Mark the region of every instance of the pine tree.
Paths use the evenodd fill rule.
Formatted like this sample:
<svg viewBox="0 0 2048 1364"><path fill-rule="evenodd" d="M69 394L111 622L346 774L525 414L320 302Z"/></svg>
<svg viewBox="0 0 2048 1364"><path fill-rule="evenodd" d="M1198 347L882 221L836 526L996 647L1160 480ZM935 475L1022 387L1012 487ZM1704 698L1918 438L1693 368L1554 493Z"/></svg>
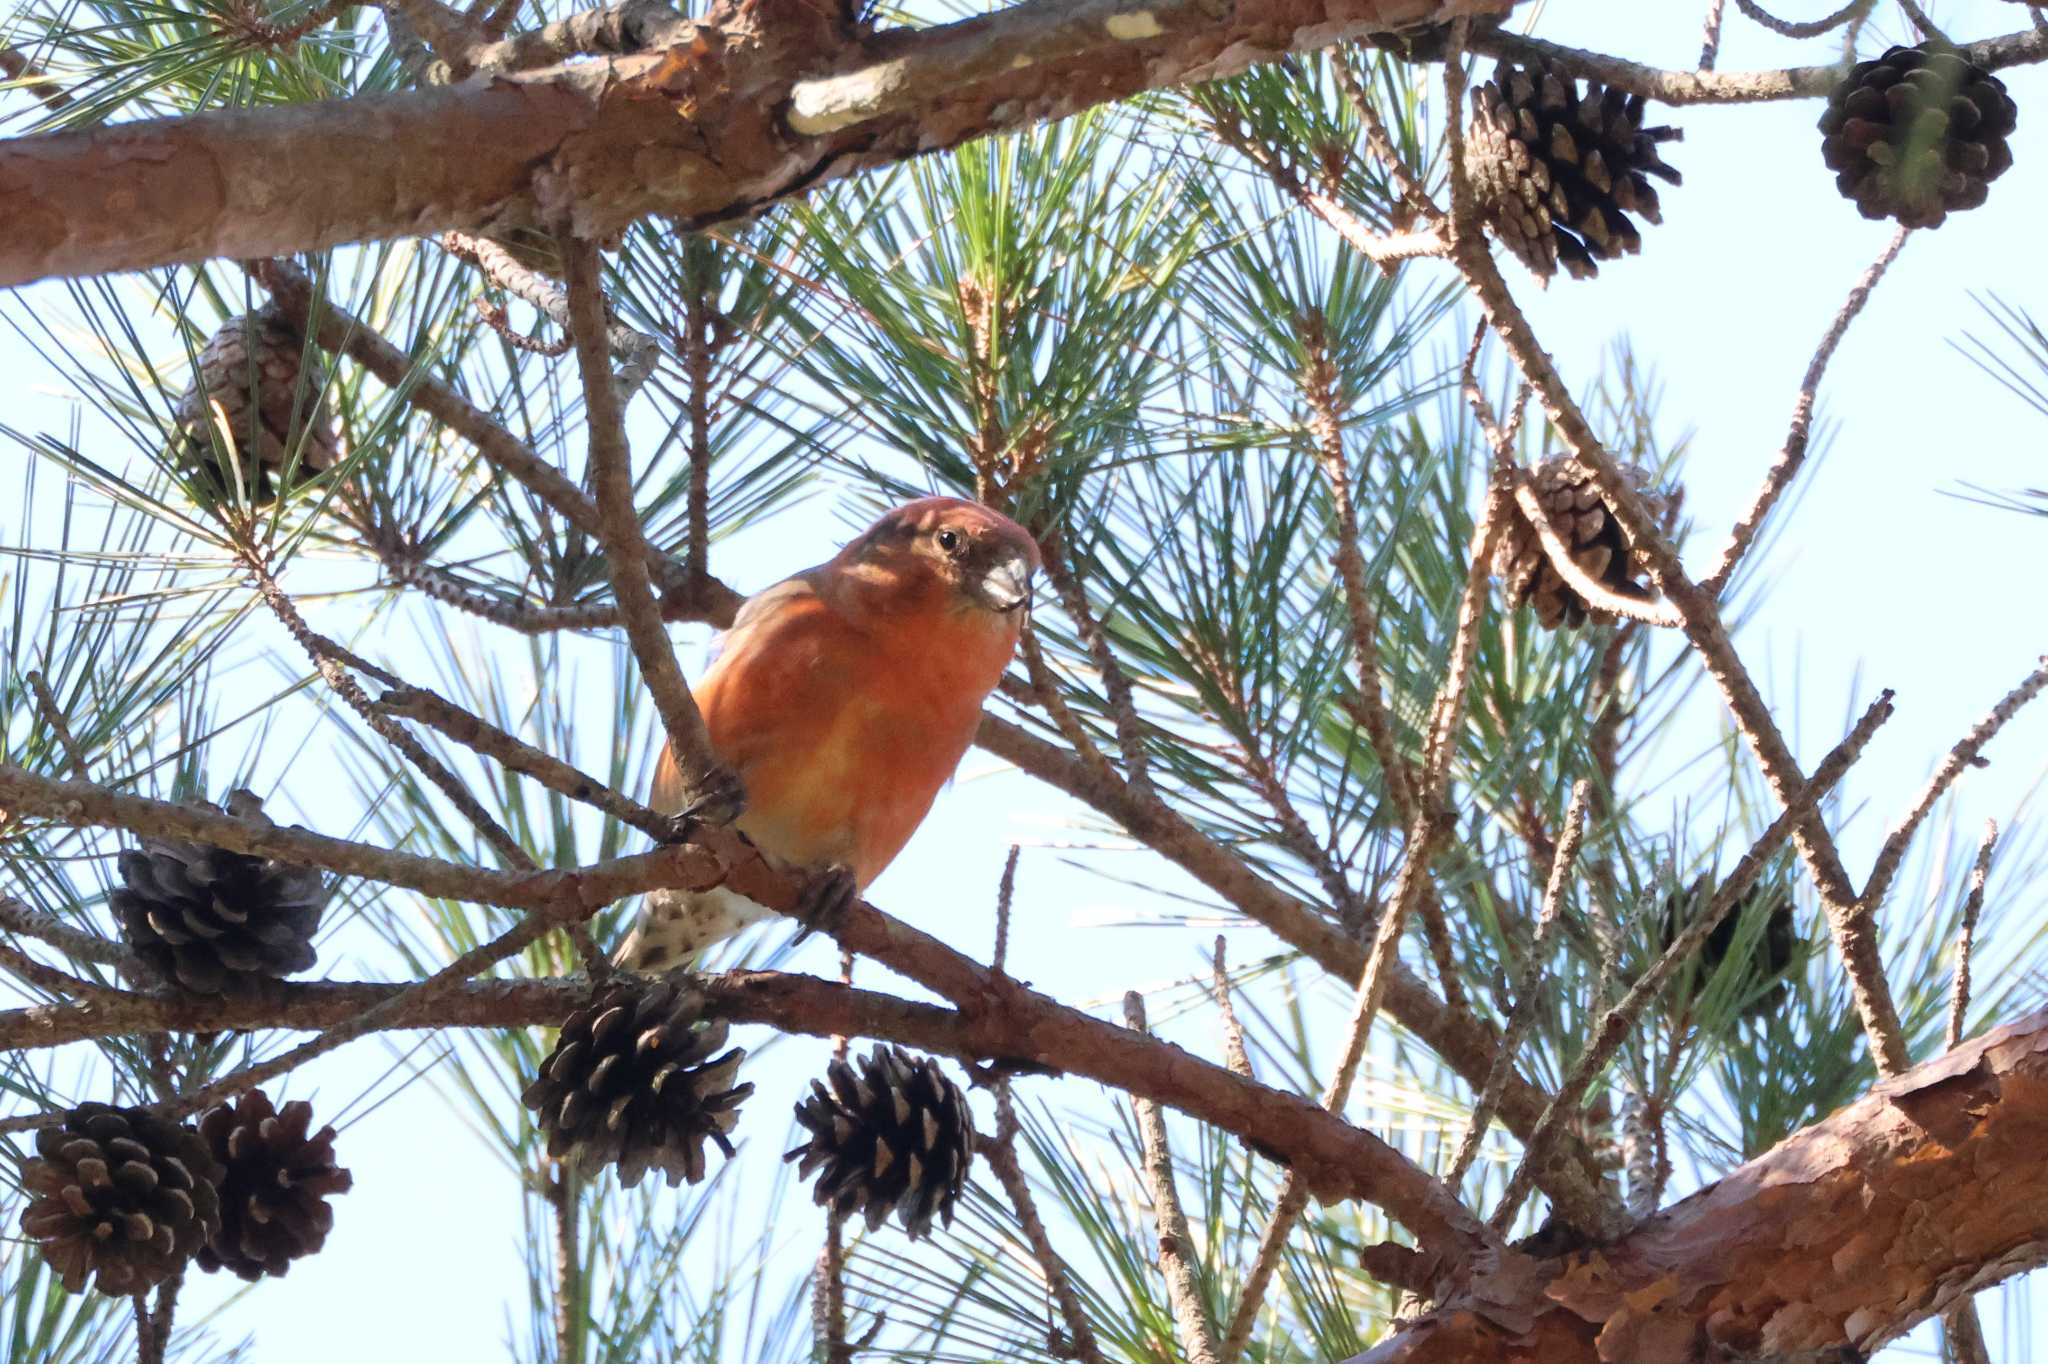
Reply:
<svg viewBox="0 0 2048 1364"><path fill-rule="evenodd" d="M1837 732L1791 747L1795 703L1740 622L1771 589L1767 541L1831 509L1800 505L1818 392L1845 331L1915 356L1927 327L1856 319L1908 237L1903 226L1828 319L1779 455L1732 534L1685 502L1690 425L1625 345L1596 371L1546 352L1525 260L1558 297L1615 305L1636 255L1671 251L1701 180L1647 187L1676 131L1770 99L1830 110L1810 160L1880 181L1894 151L1955 172L1944 212L2015 213L2027 202L2025 76L2048 56L2048 20L1960 40L1905 3L1790 26L1783 71L1721 73L1718 2L1699 71L1667 73L1521 30L1516 2L1386 5L1388 32L1335 5L1022 5L998 20L735 0L687 18L652 0L580 13L564 2L26 0L0 23L0 283L19 376L0 655L0 1219L20 1233L0 1266L0 1351L11 1361L226 1359L320 1347L423 1349L415 1328L350 1308L357 1274L453 1301L487 1281L495 1315L440 1311L416 1330L541 1361L1061 1360L1264 1364L1438 1358L1861 1358L1933 1317L1952 1358L1989 1359L1970 1297L2048 1249L2036 841L2025 811L1977 838L1954 787L2048 679L1953 678L1983 720L1944 754L1906 817L1865 838L1845 780L1895 703L1866 687ZM649 808L651 761L742 594L819 560L883 506L936 491L985 502L1026 526L1046 561L1019 655L984 716L972 767L1007 769L940 798L1058 834L901 904L893 884L802 941L780 914L659 985L618 978L607 958L648 889L724 885L793 907L801 869L766 867L724 823ZM100 1105L215 1152L233 1245L205 1252L131 1219L184 1189L170 1135L137 1156ZM2042 415L2048 342L2024 303L1992 298L1967 354ZM1919 28L1914 68L1969 81L1888 99L1877 30ZM149 1269L131 1298L65 1288L117 1232ZM331 1307L318 1325L261 1316L286 1267ZM1069 920L1075 886L1139 908L1143 934ZM1987 386L1944 409L1972 440L2003 398ZM1726 740L1676 758L1658 742L1706 713ZM1114 958L1122 1013L1070 987ZM68 428L30 388L76 400ZM2048 511L2039 490L1985 498Z"/></svg>

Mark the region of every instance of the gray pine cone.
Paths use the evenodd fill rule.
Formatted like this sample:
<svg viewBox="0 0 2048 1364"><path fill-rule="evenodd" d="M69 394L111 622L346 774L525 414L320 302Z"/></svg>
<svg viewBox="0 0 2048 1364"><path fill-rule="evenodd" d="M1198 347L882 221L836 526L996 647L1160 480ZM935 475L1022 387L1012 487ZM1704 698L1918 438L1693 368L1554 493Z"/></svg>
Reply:
<svg viewBox="0 0 2048 1364"><path fill-rule="evenodd" d="M521 1097L546 1135L548 1154L589 1175L616 1163L622 1186L635 1187L650 1169L661 1171L669 1185L700 1182L708 1172L705 1143L715 1144L728 1159L735 1153L728 1136L736 1123L738 1106L754 1086L733 1083L745 1054L739 1047L723 1051L729 1028L722 1020L700 1020L694 998L676 980L664 979L651 984L628 982L603 987L593 1003L572 1013L563 1025L555 1047Z"/></svg>
<svg viewBox="0 0 2048 1364"><path fill-rule="evenodd" d="M934 1215L949 1226L975 1154L975 1130L965 1096L932 1057L917 1057L899 1047L879 1045L860 1064L858 1076L844 1058L835 1059L796 1110L796 1121L811 1134L807 1143L787 1153L784 1159L798 1161L801 1178L819 1171L814 1200L841 1215L861 1213L871 1231L895 1211L911 1239L928 1236Z"/></svg>
<svg viewBox="0 0 2048 1364"><path fill-rule="evenodd" d="M167 980L199 993L219 994L308 969L317 960L313 944L327 900L327 886L317 870L179 840L145 839L141 848L122 851L117 860L125 887L113 891L108 901L127 941L146 964ZM237 815L262 820L261 802L244 790L229 797Z"/></svg>

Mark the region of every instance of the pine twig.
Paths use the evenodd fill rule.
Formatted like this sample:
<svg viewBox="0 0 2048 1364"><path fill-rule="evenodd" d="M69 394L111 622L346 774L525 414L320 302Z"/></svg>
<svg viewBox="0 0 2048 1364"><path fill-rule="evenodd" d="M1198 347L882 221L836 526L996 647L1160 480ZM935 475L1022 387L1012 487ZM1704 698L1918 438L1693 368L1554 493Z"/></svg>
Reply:
<svg viewBox="0 0 2048 1364"><path fill-rule="evenodd" d="M1036 696L1077 759L1088 767L1097 778L1125 792L1127 784L1068 705L1059 682L1039 641L1035 624L1027 620L1019 640L1019 652L1025 664L1026 672Z"/></svg>
<svg viewBox="0 0 2048 1364"><path fill-rule="evenodd" d="M1724 0L1708 0L1703 26L1702 48L1698 66L1701 71L1712 71L1717 63L1721 40L1724 12Z"/></svg>
<svg viewBox="0 0 2048 1364"><path fill-rule="evenodd" d="M1716 891L1706 908L1675 937L1663 954L1595 1024L1578 1059L1525 1142L1525 1153L1489 1223L1497 1232L1506 1229L1531 1189L1536 1172L1548 1158L1551 1136L1564 1112L1578 1105L1587 1088L1632 1031L1641 1014L1747 892L1769 859L1857 760L1872 734L1892 715L1892 692L1884 691L1845 737L1817 766L1812 777L1762 833Z"/></svg>
<svg viewBox="0 0 2048 1364"><path fill-rule="evenodd" d="M1861 907L1866 913L1874 911L1887 895L1915 832L1942 796L1965 770L1982 764L1981 751L2022 708L2048 690L2048 654L2038 659L2040 666L1995 705L1968 733L1958 740L1917 797L1907 814L1889 832L1874 862L1861 897Z"/></svg>
<svg viewBox="0 0 2048 1364"><path fill-rule="evenodd" d="M1661 628L1671 628L1683 624L1680 616L1671 606L1622 595L1600 582L1579 565L1550 518L1535 489L1533 478L1526 469L1517 467L1512 473L1516 506L1533 527L1552 569L1592 608L1627 620Z"/></svg>
<svg viewBox="0 0 2048 1364"><path fill-rule="evenodd" d="M1898 0L1901 9L1908 17L1925 40L1951 47L1956 46L1945 32L1935 24L1923 8L1914 0Z"/></svg>
<svg viewBox="0 0 2048 1364"><path fill-rule="evenodd" d="M168 1354L173 1332L176 1308L184 1274L180 1271L160 1284L157 1290L157 1301L151 1318L154 1343L159 1359Z"/></svg>
<svg viewBox="0 0 2048 1364"><path fill-rule="evenodd" d="M350 651L312 630L271 572L261 553L246 548L241 556L245 568L254 579L261 598L309 657L328 687L378 734L395 748L453 804L511 869L531 870L534 864L517 842L481 804L462 781L408 731L377 708L347 668L357 666L386 682L395 680L388 672L360 660Z"/></svg>
<svg viewBox="0 0 2048 1364"><path fill-rule="evenodd" d="M1419 178L1401 157L1369 93L1351 66L1344 47L1329 49L1329 60L1341 90L1361 123L1367 148L1381 164L1401 199L1424 221L1434 224L1444 217L1443 211L1428 194Z"/></svg>
<svg viewBox="0 0 2048 1364"><path fill-rule="evenodd" d="M1337 547L1334 556L1349 618L1351 651L1357 675L1358 715L1397 810L1405 820L1413 811L1409 767L1399 748L1385 694L1378 639L1379 622L1367 582L1350 469L1342 443L1342 426L1337 399L1337 370L1329 355L1324 320L1319 312L1306 319L1302 332L1308 359L1299 383L1309 405L1311 431L1316 440L1319 465L1329 488L1337 526Z"/></svg>
<svg viewBox="0 0 2048 1364"><path fill-rule="evenodd" d="M1750 506L1736 521L1715 568L1700 584L1701 591L1718 598L1752 544L1763 523L1801 467L1807 451L1819 385L1838 346L1906 242L1912 229L1899 227L1874 262L1858 278L1809 361L1796 398L1786 439Z"/></svg>
<svg viewBox="0 0 2048 1364"><path fill-rule="evenodd" d="M1972 985L1971 968L1975 931L1985 895L1989 867L2000 832L1995 821L1987 821L1970 877L1969 887L1962 910L1955 951L1955 963L1945 1039L1946 1048L1955 1049L1963 1040Z"/></svg>
<svg viewBox="0 0 2048 1364"><path fill-rule="evenodd" d="M1081 641L1102 680L1128 784L1143 796L1152 791L1149 761L1132 683L1114 654L1107 636L1089 607L1084 586L1061 545L1044 557L1044 568L1067 615L1073 621Z"/></svg>
<svg viewBox="0 0 2048 1364"><path fill-rule="evenodd" d="M1973 866L1961 917L1955 950L1955 965L1944 1045L1952 1051L1962 1043L1971 991L1971 962L1975 932L1985 894L1988 872L1999 833L1997 823L1988 819ZM1956 1364L1992 1364L1980 1318L1973 1299L1967 1299L1943 1313L1943 1328Z"/></svg>
<svg viewBox="0 0 2048 1364"><path fill-rule="evenodd" d="M577 1178L571 1165L548 1160L549 1172L541 1177L553 1224L555 1269L553 1314L558 1364L582 1364L583 1339L580 1327L584 1314L580 1305L582 1272L579 1245L580 1201Z"/></svg>
<svg viewBox="0 0 2048 1364"><path fill-rule="evenodd" d="M996 905L996 929L990 970L997 976L1005 973L1016 873L1020 855L1020 847L1013 844L1009 849L999 882Z"/></svg>
<svg viewBox="0 0 2048 1364"><path fill-rule="evenodd" d="M126 974L139 965L137 959L119 942L76 928L53 916L34 909L10 896L0 893L0 930L42 941L76 960L89 961L114 967Z"/></svg>
<svg viewBox="0 0 2048 1364"><path fill-rule="evenodd" d="M582 916L621 898L655 888L707 889L724 874L723 848L741 848L737 835L718 850L686 844L666 846L647 853L611 858L571 869L507 872L403 852L171 802L118 792L96 784L45 777L0 761L0 807L68 827L118 829L140 836L178 839L372 880L420 894L528 911L552 912L564 896L578 903Z"/></svg>
<svg viewBox="0 0 2048 1364"><path fill-rule="evenodd" d="M1453 1189L1458 1189L1477 1155L1498 1103L1507 1072L1535 1016L1535 999L1550 936L1562 911L1564 892L1572 873L1584 834L1590 785L1582 778L1574 785L1563 829L1554 852L1544 898L1520 976L1515 985L1514 999L1494 1068L1481 1091L1445 1182Z"/></svg>
<svg viewBox="0 0 2048 1364"><path fill-rule="evenodd" d="M828 1208L825 1239L817 1269L820 1285L814 1304L818 1320L814 1322L814 1332L825 1344L823 1364L851 1364L854 1351L848 1340L844 1273L843 1216ZM840 979L842 984L851 986L855 957L851 951L842 951L840 958ZM830 1038L834 1057L843 1061L849 1053L849 1037L842 1032Z"/></svg>
<svg viewBox="0 0 2048 1364"><path fill-rule="evenodd" d="M524 266L500 245L488 239L456 231L444 232L440 243L450 253L477 266L490 280L544 314L549 320L566 331L569 325L568 302L561 288L541 274ZM622 406L628 404L653 373L659 359L659 345L654 338L615 321L606 330L607 347L621 363L614 376ZM566 354L571 344L565 340L540 349L544 355ZM523 347L535 347L530 339L508 335L508 339ZM478 300L480 311L486 302Z"/></svg>
<svg viewBox="0 0 2048 1364"><path fill-rule="evenodd" d="M1735 0L1738 9L1747 17L1761 26L1782 36L1799 39L1816 37L1846 23L1872 7L1874 0L1851 0L1829 15L1810 21L1788 21L1771 14L1754 0ZM1710 62L1702 61L1702 67L1710 66Z"/></svg>
<svg viewBox="0 0 2048 1364"><path fill-rule="evenodd" d="M245 1066L156 1107L171 1118L199 1111L265 1083L378 1028L382 1019L435 998L524 948L572 911L566 907L552 914L534 913L497 938L463 953L431 975L404 988L360 1014L275 1057ZM56 1115L43 1114L24 1122L18 1119L0 1123L0 1132L44 1125Z"/></svg>
<svg viewBox="0 0 2048 1364"><path fill-rule="evenodd" d="M726 823L737 816L745 801L736 778L719 762L662 622L650 575L652 555L633 505L633 489L622 408L607 361L600 256L595 244L573 236L564 242L568 278L568 311L584 391L589 432L591 480L600 514L598 529L629 641L662 720L693 813L713 823Z"/></svg>
<svg viewBox="0 0 2048 1364"><path fill-rule="evenodd" d="M59 999L80 1001L121 1002L134 998L129 992L100 985L44 963L25 952L5 943L0 943L0 968L15 976L48 992Z"/></svg>
<svg viewBox="0 0 2048 1364"><path fill-rule="evenodd" d="M539 748L457 706L428 689L407 685L386 691L372 702L379 711L425 724L454 741L569 798L599 809L664 843L676 841L684 827L677 817L655 811Z"/></svg>
<svg viewBox="0 0 2048 1364"><path fill-rule="evenodd" d="M146 1292L138 1292L131 1296L137 1343L137 1364L164 1364L163 1353L158 1344Z"/></svg>
<svg viewBox="0 0 2048 1364"><path fill-rule="evenodd" d="M1218 1006L1222 1027L1222 1038L1226 1066L1234 1073L1248 1079L1256 1078L1246 1047L1244 1035L1234 1007L1229 976L1225 966L1225 936L1218 934L1213 947L1212 990Z"/></svg>
<svg viewBox="0 0 2048 1364"><path fill-rule="evenodd" d="M1133 1098L1142 1143L1144 1172L1153 1205L1157 1236L1157 1255L1186 1364L1221 1364L1215 1332L1202 1295L1194 1257L1194 1243L1177 1190L1174 1165L1162 1112L1155 1102ZM1133 1031L1148 1032L1143 997L1135 990L1124 994L1124 1021Z"/></svg>
<svg viewBox="0 0 2048 1364"><path fill-rule="evenodd" d="M1495 477L1473 535L1467 574L1446 674L1437 692L1413 814L1409 819L1402 863L1358 982L1342 1051L1322 1097L1322 1107L1335 1115L1345 1106L1386 986L1389 964L1395 959L1406 919L1428 880L1435 851L1452 821L1438 810L1447 782L1487 589L1490 559L1505 522L1506 483ZM1222 1343L1221 1364L1232 1364L1244 1354L1291 1231L1307 1204L1308 1189L1296 1170L1289 1169Z"/></svg>
<svg viewBox="0 0 2048 1364"><path fill-rule="evenodd" d="M50 113L60 112L73 103L73 98L56 78L12 46L0 45L0 71L8 80L24 83Z"/></svg>
<svg viewBox="0 0 2048 1364"><path fill-rule="evenodd" d="M1454 119L1445 130L1451 156L1453 261L1482 312L1527 381L1574 460L1595 478L1604 502L1620 524L1634 552L1679 615L1689 643L1721 693L1727 709L1781 807L1788 808L1808 785L1775 717L1740 658L1713 597L1691 581L1665 531L1593 429L1502 278L1479 223L1466 170L1462 130ZM1851 982L1853 998L1882 1076L1903 1072L1909 1062L1904 1035L1869 915L1862 913L1837 846L1817 811L1812 811L1792 835L1819 892L1835 942ZM1463 98L1466 77L1457 61L1447 61L1444 79L1447 100Z"/></svg>
<svg viewBox="0 0 2048 1364"><path fill-rule="evenodd" d="M56 735L72 774L80 780L91 780L90 768L83 751L70 728L60 706L43 673L38 670L29 670L25 676L31 687L38 712Z"/></svg>
<svg viewBox="0 0 2048 1364"><path fill-rule="evenodd" d="M1078 1361L1082 1364L1106 1364L1095 1335L1062 1260L1051 1243L1015 1150L1020 1127L1006 1077L996 1086L997 1128L995 1136L982 1142L984 1154L1013 1207L1044 1282L1064 1321L1064 1336L1049 1327L1048 1353L1055 1358Z"/></svg>
<svg viewBox="0 0 2048 1364"><path fill-rule="evenodd" d="M1503 27L1490 27L1473 32L1468 45L1475 52L1522 62L1540 59L1569 76L1597 79L1613 88L1673 105L1753 103L1825 97L1840 80L1840 64L1739 72L1666 70L1517 33ZM2048 59L2048 30L2034 29L2005 34L1962 45L1957 50L1964 59L1990 72Z"/></svg>
<svg viewBox="0 0 2048 1364"><path fill-rule="evenodd" d="M410 355L356 317L313 295L311 279L295 265L276 260L253 263L251 273L271 294L288 320L302 329L326 351L351 358L419 412L472 445L492 467L521 484L567 522L602 542L602 518L592 497L490 415L463 397L452 385L417 366ZM664 619L728 625L743 598L727 585L714 579L693 586L684 565L664 555L652 567L665 591Z"/></svg>

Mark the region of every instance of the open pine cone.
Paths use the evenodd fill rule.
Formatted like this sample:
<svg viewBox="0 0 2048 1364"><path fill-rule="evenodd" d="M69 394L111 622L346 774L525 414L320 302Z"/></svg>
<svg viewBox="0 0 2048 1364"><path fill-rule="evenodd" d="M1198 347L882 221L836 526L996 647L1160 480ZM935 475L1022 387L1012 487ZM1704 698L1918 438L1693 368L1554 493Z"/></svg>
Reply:
<svg viewBox="0 0 2048 1364"><path fill-rule="evenodd" d="M341 460L337 438L323 400L329 381L325 369L306 355L302 336L272 304L224 322L197 355L193 380L177 405L176 419L184 434L180 458L225 496L238 479L223 463L231 450L248 499L259 506L274 500L280 483L296 452L296 478L303 479L331 468Z"/></svg>
<svg viewBox="0 0 2048 1364"><path fill-rule="evenodd" d="M754 1086L733 1083L745 1053L737 1047L722 1052L729 1030L723 1020L700 1020L694 998L677 981L666 979L651 984L623 983L605 987L592 1004L569 1015L554 1048L521 1098L547 1137L547 1153L588 1175L616 1163L623 1186L635 1187L649 1170L661 1170L670 1186L701 1181L707 1173L706 1142L714 1143L729 1159L735 1152L728 1135L736 1123L738 1106Z"/></svg>
<svg viewBox="0 0 2048 1364"><path fill-rule="evenodd" d="M1943 45L1929 42L1913 47L1894 46L1877 60L1857 63L1834 89L1820 121L1825 165L1837 172L1837 187L1867 219L1893 218L1911 228L1940 226L1949 212L1980 206L1988 196L1988 183L2009 169L2013 157L2008 140L2016 127L2017 107L2001 81Z"/></svg>
<svg viewBox="0 0 2048 1364"><path fill-rule="evenodd" d="M89 1102L71 1111L60 1125L36 1129L36 1155L22 1166L22 1186L29 1200L21 1215L21 1230L36 1243L69 1292L82 1292L89 1277L98 1291L116 1297L145 1291L179 1271L221 1225L217 1184L222 1172L196 1131L145 1110Z"/></svg>
<svg viewBox="0 0 2048 1364"><path fill-rule="evenodd" d="M1502 62L1493 79L1472 91L1473 119L1467 135L1467 169L1481 210L1500 241L1542 281L1552 278L1560 263L1574 279L1595 276L1598 262L1639 251L1641 239L1630 213L1653 223L1661 221L1660 203L1651 176L1678 185L1682 176L1660 158L1659 145L1682 136L1675 127L1644 127L1645 99L1592 82L1581 95L1576 81L1537 59L1525 68Z"/></svg>
<svg viewBox="0 0 2048 1364"><path fill-rule="evenodd" d="M932 1057L917 1057L899 1047L879 1045L862 1061L858 1076L844 1058L832 1061L825 1082L813 1081L811 1093L796 1108L796 1121L811 1134L809 1142L787 1153L785 1160L798 1160L801 1178L822 1170L815 1187L815 1201L839 1215L862 1213L871 1231L896 1210L910 1238L928 1236L934 1215L949 1226L975 1153L975 1130L965 1096Z"/></svg>
<svg viewBox="0 0 2048 1364"><path fill-rule="evenodd" d="M310 968L317 959L313 945L327 898L325 882L317 870L179 840L145 839L140 850L124 850L117 859L125 886L111 893L109 902L126 938L144 963L167 979L196 992L219 994ZM261 801L244 790L230 795L230 805L240 818L262 820Z"/></svg>
<svg viewBox="0 0 2048 1364"><path fill-rule="evenodd" d="M210 1272L225 1269L251 1282L268 1273L283 1276L292 1260L321 1250L334 1218L327 1198L353 1187L350 1172L335 1165L332 1126L310 1133L312 1106L304 1101L287 1102L279 1111L261 1091L248 1091L234 1102L210 1109L199 1121L199 1134L224 1171L219 1183L221 1224L197 1255L199 1266Z"/></svg>
<svg viewBox="0 0 2048 1364"><path fill-rule="evenodd" d="M1619 596L1648 601L1653 593L1635 578L1627 540L1590 474L1584 473L1567 455L1546 460L1534 473L1535 492L1580 569ZM1588 603L1551 564L1534 524L1516 508L1495 552L1493 572L1500 577L1509 609L1530 604L1545 628L1575 628L1588 622L1611 623L1615 616ZM1648 487L1648 476L1636 466L1624 465L1624 471L1657 516L1663 514L1669 500Z"/></svg>

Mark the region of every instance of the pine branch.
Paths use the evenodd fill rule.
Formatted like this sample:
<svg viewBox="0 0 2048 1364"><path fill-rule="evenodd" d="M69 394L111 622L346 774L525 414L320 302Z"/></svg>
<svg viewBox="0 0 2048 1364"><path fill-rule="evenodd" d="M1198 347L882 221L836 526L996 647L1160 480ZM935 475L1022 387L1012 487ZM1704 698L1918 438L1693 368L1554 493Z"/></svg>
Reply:
<svg viewBox="0 0 2048 1364"><path fill-rule="evenodd" d="M1133 1101L1143 1144L1143 1165L1157 1228L1157 1254L1186 1364L1222 1364L1218 1344L1199 1285L1192 1234L1176 1188L1174 1163L1163 1118L1157 1105L1141 1099ZM1142 1034L1148 1030L1142 996L1134 990L1124 995L1125 1026Z"/></svg>
<svg viewBox="0 0 2048 1364"><path fill-rule="evenodd" d="M1907 240L1911 230L1903 227L1897 229L1880 255L1859 278L1819 344L1802 379L1785 442L1750 507L1736 520L1715 570L1699 583L1703 592L1719 597L1769 514L1804 463L1818 387L1839 344Z"/></svg>
<svg viewBox="0 0 2048 1364"><path fill-rule="evenodd" d="M1366 948L1306 905L1270 884L1239 859L1161 805L1139 802L1087 770L1078 759L992 715L985 715L977 740L981 746L1114 819L1150 849L1178 865L1239 912L1261 924L1341 980L1358 981L1366 969ZM1397 960L1388 962L1384 983L1388 1011L1474 1087L1484 1084L1499 1048L1497 1034L1478 1019L1452 1011ZM1559 1206L1594 1222L1602 1203L1578 1151L1543 1173L1543 1190ZM1516 1074L1504 1088L1500 1113L1505 1125L1524 1140L1546 1105L1548 1096Z"/></svg>
<svg viewBox="0 0 2048 1364"><path fill-rule="evenodd" d="M1953 1299L2048 1261L2048 1164L2034 1159L2032 1134L2048 1119L2048 1012L2014 1022L1888 1082L1600 1248L1538 1258L1512 1252L1347 1364L1415 1364L1446 1360L1485 1364L1536 1359L1552 1364L1681 1358L1689 1354L1755 1355L1760 1344L1786 1358L1868 1357ZM1929 1207L1941 1207L1945 1234L1926 1239L1923 1219Z"/></svg>
<svg viewBox="0 0 2048 1364"><path fill-rule="evenodd" d="M664 725L689 811L714 823L728 823L740 813L744 799L735 776L718 759L663 625L650 578L650 552L632 502L632 481L622 407L605 354L605 308L601 287L601 262L596 246L580 237L565 241L569 320L582 379L589 425L591 480L600 514L597 536L606 549L615 595L620 605L625 630Z"/></svg>
<svg viewBox="0 0 2048 1364"><path fill-rule="evenodd" d="M1767 827L1716 890L1708 905L1685 927L1618 1003L1607 1010L1592 1029L1578 1059L1525 1144L1525 1155L1489 1222L1498 1231L1510 1225L1549 1154L1549 1142L1562 1114L1576 1108L1591 1082L1598 1076L1666 983L1699 951L1715 927L1734 910L1783 843L1853 765L1872 735L1893 713L1892 694L1887 690L1871 705L1843 741L1817 766L1813 776Z"/></svg>
<svg viewBox="0 0 2048 1364"><path fill-rule="evenodd" d="M460 230L554 229L607 240L642 218L664 214L693 229L730 220L859 172L927 150L1213 75L1216 62L1338 43L1470 13L1507 14L1519 0L1378 0L1363 8L1329 0L1285 0L1219 11L1197 0L1027 0L991 15L858 37L842 32L836 15L794 4L739 4L672 34L662 49L381 95L115 124L0 143L0 196L39 210L0 241L0 288L55 276L107 273L208 258L270 258L337 244ZM124 181L153 188L136 215L105 213L104 185ZM182 192L195 182L217 187L204 196Z"/></svg>

